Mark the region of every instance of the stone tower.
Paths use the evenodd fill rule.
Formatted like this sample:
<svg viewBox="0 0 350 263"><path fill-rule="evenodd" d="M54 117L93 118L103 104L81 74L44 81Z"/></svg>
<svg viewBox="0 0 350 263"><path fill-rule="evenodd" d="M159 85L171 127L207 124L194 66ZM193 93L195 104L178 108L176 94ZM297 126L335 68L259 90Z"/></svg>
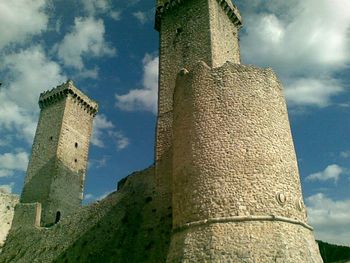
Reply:
<svg viewBox="0 0 350 263"><path fill-rule="evenodd" d="M98 108L97 103L92 100L75 87L72 81L67 82L51 90L41 94L39 100L39 104L41 111L32 150L32 155L28 166L27 173L23 190L20 200L21 204L41 203L41 226L47 226L53 224L64 217L73 212L80 206L82 200L89 145L92 129L93 118L97 112Z"/></svg>
<svg viewBox="0 0 350 263"><path fill-rule="evenodd" d="M242 22L237 8L228 0L178 0L164 1L158 0L156 27L160 33L160 75L156 157L157 178L160 189L170 194L166 197L172 202L173 229L167 262L322 262L311 228L307 223L307 217L302 195L297 163L282 85L272 70L240 65L238 31Z"/></svg>
<svg viewBox="0 0 350 263"><path fill-rule="evenodd" d="M171 167L172 145L173 103L173 96L175 85L176 76L181 68L191 69L198 61L203 61L208 65L212 67L217 67L222 65L228 60L236 63L240 63L240 57L238 36L238 32L241 26L241 17L237 8L233 5L231 1L221 0L173 0L169 1L161 0L157 0L157 5L155 27L160 33L160 57L159 84L158 113L156 137L156 148L155 152L157 180L161 192L165 193L164 201L170 199L172 175Z"/></svg>

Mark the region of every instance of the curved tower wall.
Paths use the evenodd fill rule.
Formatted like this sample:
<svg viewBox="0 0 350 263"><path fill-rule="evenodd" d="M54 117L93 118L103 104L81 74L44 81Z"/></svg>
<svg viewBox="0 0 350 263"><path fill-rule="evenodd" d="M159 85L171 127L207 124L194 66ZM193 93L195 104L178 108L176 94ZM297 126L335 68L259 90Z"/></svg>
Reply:
<svg viewBox="0 0 350 263"><path fill-rule="evenodd" d="M158 115L157 122L155 156L157 183L160 192L165 193L164 200L169 198L172 178L171 171L172 148L173 102L173 95L175 86L176 76L180 69L184 67L190 69L200 60L213 67L220 66L228 60L232 61L236 63L240 63L240 57L238 39L238 33L241 23L241 18L239 13L230 0L158 0L155 26L160 34L159 65L160 63L159 74Z"/></svg>
<svg viewBox="0 0 350 263"><path fill-rule="evenodd" d="M178 77L174 98L173 153L173 235L167 262L203 262L207 260L231 260L238 263L245 259L257 260L257 262L274 262L279 259L285 262L322 262L311 228L306 224L306 211L303 203L296 157L282 87L272 70L239 65L228 62L223 67L211 69L202 61L189 73L183 70Z"/></svg>

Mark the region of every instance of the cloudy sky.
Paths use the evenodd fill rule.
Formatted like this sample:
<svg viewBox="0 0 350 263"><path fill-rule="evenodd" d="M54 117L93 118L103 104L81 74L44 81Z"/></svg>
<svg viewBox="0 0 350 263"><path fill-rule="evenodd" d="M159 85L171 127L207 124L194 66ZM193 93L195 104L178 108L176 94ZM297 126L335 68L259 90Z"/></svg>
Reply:
<svg viewBox="0 0 350 263"><path fill-rule="evenodd" d="M158 33L153 30L154 0L14 0L10 1L0 0L0 94L0 190L20 194L39 113L37 102L40 92L54 87L70 78L81 89L99 102L101 111L95 120L85 194L85 203L93 202L116 188L117 181L136 170L140 170L152 164L153 159L158 67ZM243 63L273 68L278 74L285 87L291 123L299 164L304 196L308 209L309 221L315 228L316 237L329 242L350 245L350 85L349 65L350 59L350 0L236 0L236 4L244 17L244 27L241 32L241 50Z"/></svg>

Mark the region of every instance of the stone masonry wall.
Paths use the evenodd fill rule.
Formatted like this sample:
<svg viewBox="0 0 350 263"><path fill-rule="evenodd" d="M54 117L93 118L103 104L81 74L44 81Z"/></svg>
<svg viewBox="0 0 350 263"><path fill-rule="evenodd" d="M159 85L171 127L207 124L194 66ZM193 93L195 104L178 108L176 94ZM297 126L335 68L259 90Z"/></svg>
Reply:
<svg viewBox="0 0 350 263"><path fill-rule="evenodd" d="M175 85L176 75L182 67L192 68L200 59L210 65L218 65L222 64L228 60L239 63L238 35L238 27L234 25L217 0L186 0L184 1L171 1L171 5L176 4L176 6L162 13L159 19L160 43L160 69L158 109L158 114L156 136L156 150L155 154L156 162L156 174L157 178L158 192L164 193L164 206L171 205L172 159L172 149L171 145L173 114L173 96ZM158 7L166 3L158 0ZM231 1L229 0L230 7L233 7Z"/></svg>
<svg viewBox="0 0 350 263"><path fill-rule="evenodd" d="M16 195L1 193L0 191L0 253L1 251L2 246L3 246L6 239L8 233L11 227L14 214L14 209L15 205L19 202L19 197Z"/></svg>
<svg viewBox="0 0 350 263"><path fill-rule="evenodd" d="M174 231L180 231L173 240L168 262L174 262L181 259L190 262L202 262L210 255L218 255L222 253L221 249L211 251L207 249L205 242L190 243L187 239L195 239L191 232L191 227L206 225L211 229L197 234L209 240L217 238L217 242L224 244L223 250L228 253L226 258L235 263L236 249L232 250L231 258L228 247L239 247L246 233L256 236L257 244L251 243L254 253L249 258L263 256L258 248L266 237L265 233L268 228L272 235L276 235L276 241L266 241L268 246L277 253L290 253L284 247L277 244L288 234L295 242L289 244L289 249L294 256L306 246L309 256L302 261L295 259L288 262L312 262L320 256L308 245L315 242L309 227L306 223L306 213L302 198L297 164L282 87L276 76L271 69L261 69L250 66L245 66L228 62L219 68L210 69L205 63L199 62L189 74L185 69L179 75L174 97L173 168L173 223ZM192 256L198 260L191 260L183 254L179 256L178 250L185 251L192 250ZM184 246L179 248L173 244L181 235ZM309 242L301 244L294 235L302 232L304 236L300 238ZM218 227L218 233L212 230L212 224ZM290 228L291 231L283 232L282 228ZM231 235L231 243L225 243ZM241 224L248 229L243 231ZM173 253L178 255L174 260ZM263 222L257 224L250 221Z"/></svg>
<svg viewBox="0 0 350 263"><path fill-rule="evenodd" d="M64 218L54 226L48 228L44 227L35 227L34 223L16 228L11 230L0 257L0 262L5 263L46 263L83 262L87 263L106 262L124 263L129 262L165 262L170 242L170 236L172 225L172 207L162 208L160 196L155 190L155 181L154 168L151 167L143 171L135 173L124 179L118 191L112 193L103 200L81 208L71 215Z"/></svg>
<svg viewBox="0 0 350 263"><path fill-rule="evenodd" d="M173 97L175 85L176 76L180 69L184 67L190 69L200 60L205 62L210 66L220 66L227 61L239 63L240 59L238 43L238 27L229 18L220 5L217 0L187 0L182 2L175 7L163 13L160 19L160 68L158 112L156 158L158 161L164 155L171 146Z"/></svg>
<svg viewBox="0 0 350 263"><path fill-rule="evenodd" d="M24 188L21 197L21 203L28 203L39 202L42 206L42 215L41 217L42 225L49 225L55 222L58 214L62 217L71 213L80 206L82 198L88 155L89 143L92 131L92 121L98 107L96 102L90 99L75 87L72 81L67 82L49 91L40 94L39 103L41 110L40 117L34 141L31 159L29 163Z"/></svg>
<svg viewBox="0 0 350 263"><path fill-rule="evenodd" d="M235 222L207 224L186 229L181 232L174 233L172 237L170 252L168 256L167 262L223 262L232 263L236 262L263 263L322 263L318 246L314 239L313 232L301 226L284 222L272 221L244 221L233 223Z"/></svg>
<svg viewBox="0 0 350 263"><path fill-rule="evenodd" d="M56 170L53 174L52 182L50 188L49 204L45 212L43 211L45 217L50 221L54 221L57 212L59 211L62 217L72 213L81 204L87 164L90 139L92 131L93 115L85 111L83 107L71 96L67 96L66 102L57 152Z"/></svg>
<svg viewBox="0 0 350 263"><path fill-rule="evenodd" d="M35 175L46 165L48 160L49 160L55 156L57 151L57 147L59 140L65 104L65 100L61 100L44 108L41 111L33 144L31 157L28 166L27 174L25 180L26 185L32 178ZM26 193L23 193L21 198L22 198L24 202L27 198Z"/></svg>

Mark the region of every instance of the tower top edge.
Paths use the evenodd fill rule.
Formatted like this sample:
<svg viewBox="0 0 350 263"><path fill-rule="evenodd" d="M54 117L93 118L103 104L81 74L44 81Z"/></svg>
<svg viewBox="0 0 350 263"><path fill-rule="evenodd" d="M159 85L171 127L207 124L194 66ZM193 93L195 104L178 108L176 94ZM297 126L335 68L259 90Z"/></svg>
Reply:
<svg viewBox="0 0 350 263"><path fill-rule="evenodd" d="M40 105L46 102L54 100L57 98L61 97L64 95L70 95L78 100L87 107L91 109L94 113L97 113L98 109L98 103L95 101L91 99L75 86L73 81L71 80L67 80L66 82L61 84L56 87L46 91L40 94L39 101L39 105Z"/></svg>
<svg viewBox="0 0 350 263"><path fill-rule="evenodd" d="M156 13L155 18L155 29L159 31L160 27L160 21L162 16L166 13L179 6L189 0L159 0L157 3ZM216 0L221 7L226 13L231 21L238 27L242 27L242 18L240 13L236 5L231 2L233 1L229 0Z"/></svg>

